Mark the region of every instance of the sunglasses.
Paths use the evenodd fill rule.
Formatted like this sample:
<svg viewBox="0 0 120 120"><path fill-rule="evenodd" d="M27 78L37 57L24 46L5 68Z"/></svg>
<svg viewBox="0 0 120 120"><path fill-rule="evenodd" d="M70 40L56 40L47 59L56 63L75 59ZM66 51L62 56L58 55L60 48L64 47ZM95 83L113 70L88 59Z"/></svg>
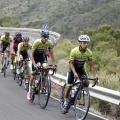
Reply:
<svg viewBox="0 0 120 120"><path fill-rule="evenodd" d="M49 36L41 36L44 38L49 38Z"/></svg>
<svg viewBox="0 0 120 120"><path fill-rule="evenodd" d="M85 41L80 43L85 44L87 44L88 46L89 42Z"/></svg>

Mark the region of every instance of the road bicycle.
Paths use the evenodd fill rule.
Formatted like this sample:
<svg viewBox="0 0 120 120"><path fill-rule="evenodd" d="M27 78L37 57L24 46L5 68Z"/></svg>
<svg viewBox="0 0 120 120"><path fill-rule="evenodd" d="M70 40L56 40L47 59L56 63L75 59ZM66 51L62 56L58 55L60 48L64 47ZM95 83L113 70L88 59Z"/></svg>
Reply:
<svg viewBox="0 0 120 120"><path fill-rule="evenodd" d="M76 120L84 120L86 117L88 113L90 105L90 94L88 88L84 87L84 80L90 80L94 81L94 84L91 86L94 87L97 83L99 81L91 78L87 78L85 77L81 78L80 75L78 81L76 78L74 81L72 88L70 92L69 100L67 110L69 110L72 105L74 108L74 112ZM62 89L60 97L61 111L64 115L65 114L67 113L63 110L64 104L64 94L66 86L66 83L65 83Z"/></svg>
<svg viewBox="0 0 120 120"><path fill-rule="evenodd" d="M42 66L38 68L38 69L35 74L36 74L35 78L33 82L32 89L32 99L30 100L31 104L34 100L35 99L35 95L38 95L38 102L41 108L44 109L45 109L48 103L51 91L51 81L50 76L49 74L46 78L44 74L45 72L45 70L52 70L52 74L50 75L53 75L56 70L57 66L53 67L52 68L52 64L51 66L50 64L48 68L43 68Z"/></svg>
<svg viewBox="0 0 120 120"><path fill-rule="evenodd" d="M3 67L1 70L1 73L4 73L4 78L6 75L7 66L9 65L9 61L8 60L7 55L10 51L9 50L5 50L4 53L1 54L4 54L4 58ZM1 50L0 52L2 52Z"/></svg>
<svg viewBox="0 0 120 120"><path fill-rule="evenodd" d="M24 59L26 60L21 60L20 66L16 73L17 81L17 82L20 87L22 84L23 83L26 90L28 89L29 83L28 85L29 76L25 76L25 70L29 70L29 67L27 66L27 62L31 60L28 59Z"/></svg>

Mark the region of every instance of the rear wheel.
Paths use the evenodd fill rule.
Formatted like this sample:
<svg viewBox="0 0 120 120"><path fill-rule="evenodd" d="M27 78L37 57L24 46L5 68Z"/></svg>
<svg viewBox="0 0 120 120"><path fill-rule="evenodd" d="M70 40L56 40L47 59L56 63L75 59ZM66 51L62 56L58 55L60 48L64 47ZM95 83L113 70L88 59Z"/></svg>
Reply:
<svg viewBox="0 0 120 120"><path fill-rule="evenodd" d="M89 92L87 88L83 88L83 89L78 91L75 99L74 105L74 109L76 120L84 120L86 117L88 113L90 105L90 96Z"/></svg>
<svg viewBox="0 0 120 120"><path fill-rule="evenodd" d="M47 77L43 77L42 82L42 84L41 82L38 90L38 100L39 104L42 109L45 109L48 103L48 102L50 95L50 91L48 79Z"/></svg>
<svg viewBox="0 0 120 120"><path fill-rule="evenodd" d="M66 82L62 88L61 94L60 97L61 111L63 114L67 114L63 111L64 99L64 95L66 86Z"/></svg>
<svg viewBox="0 0 120 120"><path fill-rule="evenodd" d="M32 99L30 99L30 103L34 103L33 102L35 98L35 95L32 91Z"/></svg>

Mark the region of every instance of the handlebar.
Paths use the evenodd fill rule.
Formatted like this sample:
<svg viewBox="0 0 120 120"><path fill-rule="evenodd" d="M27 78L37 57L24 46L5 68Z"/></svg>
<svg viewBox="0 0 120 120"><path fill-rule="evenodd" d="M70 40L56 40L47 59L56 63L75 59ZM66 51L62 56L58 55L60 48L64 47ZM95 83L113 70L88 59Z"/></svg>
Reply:
<svg viewBox="0 0 120 120"><path fill-rule="evenodd" d="M3 52L11 52L10 51L10 50L6 50ZM4 51L0 50L0 52L2 52Z"/></svg>
<svg viewBox="0 0 120 120"><path fill-rule="evenodd" d="M52 70L53 72L52 71L51 75L55 75L54 74L57 68L57 65L53 66L54 65L49 65L49 67L45 68L43 66L37 67L39 71L40 69L40 71L43 70L43 71L46 70ZM37 71L36 69L37 73L40 73Z"/></svg>
<svg viewBox="0 0 120 120"><path fill-rule="evenodd" d="M10 54L16 56L18 55L14 53L13 53Z"/></svg>
<svg viewBox="0 0 120 120"><path fill-rule="evenodd" d="M81 77L79 75L79 78L81 81L86 80L90 80L94 81L94 84L91 86L93 87L97 84L99 80L98 81L98 77L97 79L93 78Z"/></svg>

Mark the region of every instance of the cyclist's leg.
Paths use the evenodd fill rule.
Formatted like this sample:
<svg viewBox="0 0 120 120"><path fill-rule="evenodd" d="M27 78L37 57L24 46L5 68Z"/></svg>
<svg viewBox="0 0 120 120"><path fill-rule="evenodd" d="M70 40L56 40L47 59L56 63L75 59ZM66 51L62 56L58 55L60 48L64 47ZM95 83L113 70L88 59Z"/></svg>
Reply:
<svg viewBox="0 0 120 120"><path fill-rule="evenodd" d="M27 99L30 100L32 99L32 87L33 81L35 77L35 70L33 64L32 65L32 70L30 75L29 86L29 90L27 94Z"/></svg>
<svg viewBox="0 0 120 120"><path fill-rule="evenodd" d="M25 72L24 70L25 77L29 78L28 77L29 71L28 65L28 62L26 62L25 67ZM23 53L20 54L23 56L23 60L27 60L26 59L28 60L29 59L28 56L27 52Z"/></svg>
<svg viewBox="0 0 120 120"><path fill-rule="evenodd" d="M13 52L12 50L13 56L11 53L11 62L10 69L13 70L13 62L16 62L15 57L14 53L15 55L17 52L17 50L15 48Z"/></svg>
<svg viewBox="0 0 120 120"><path fill-rule="evenodd" d="M6 49L8 51L10 51L10 43L8 43ZM8 54L8 60L10 63L10 52L8 52L7 56Z"/></svg>
<svg viewBox="0 0 120 120"><path fill-rule="evenodd" d="M82 77L86 77L87 79L88 76L85 70L81 70L83 71L79 72L79 75ZM89 80L85 80L83 84L84 84L84 87L88 87L89 85Z"/></svg>
<svg viewBox="0 0 120 120"><path fill-rule="evenodd" d="M2 45L2 49L1 52L2 50L1 57L1 71L3 69L4 57L4 51L5 51L7 46L3 44Z"/></svg>
<svg viewBox="0 0 120 120"><path fill-rule="evenodd" d="M48 63L44 63L46 62L42 63L43 68L48 68ZM49 71L50 70L45 70L45 77L48 75Z"/></svg>
<svg viewBox="0 0 120 120"><path fill-rule="evenodd" d="M64 97L64 103L63 108L64 106L63 110L65 113L68 112L68 107L69 99L70 91L72 87L74 79L74 75L72 71L71 70L68 74L68 76L66 86Z"/></svg>

